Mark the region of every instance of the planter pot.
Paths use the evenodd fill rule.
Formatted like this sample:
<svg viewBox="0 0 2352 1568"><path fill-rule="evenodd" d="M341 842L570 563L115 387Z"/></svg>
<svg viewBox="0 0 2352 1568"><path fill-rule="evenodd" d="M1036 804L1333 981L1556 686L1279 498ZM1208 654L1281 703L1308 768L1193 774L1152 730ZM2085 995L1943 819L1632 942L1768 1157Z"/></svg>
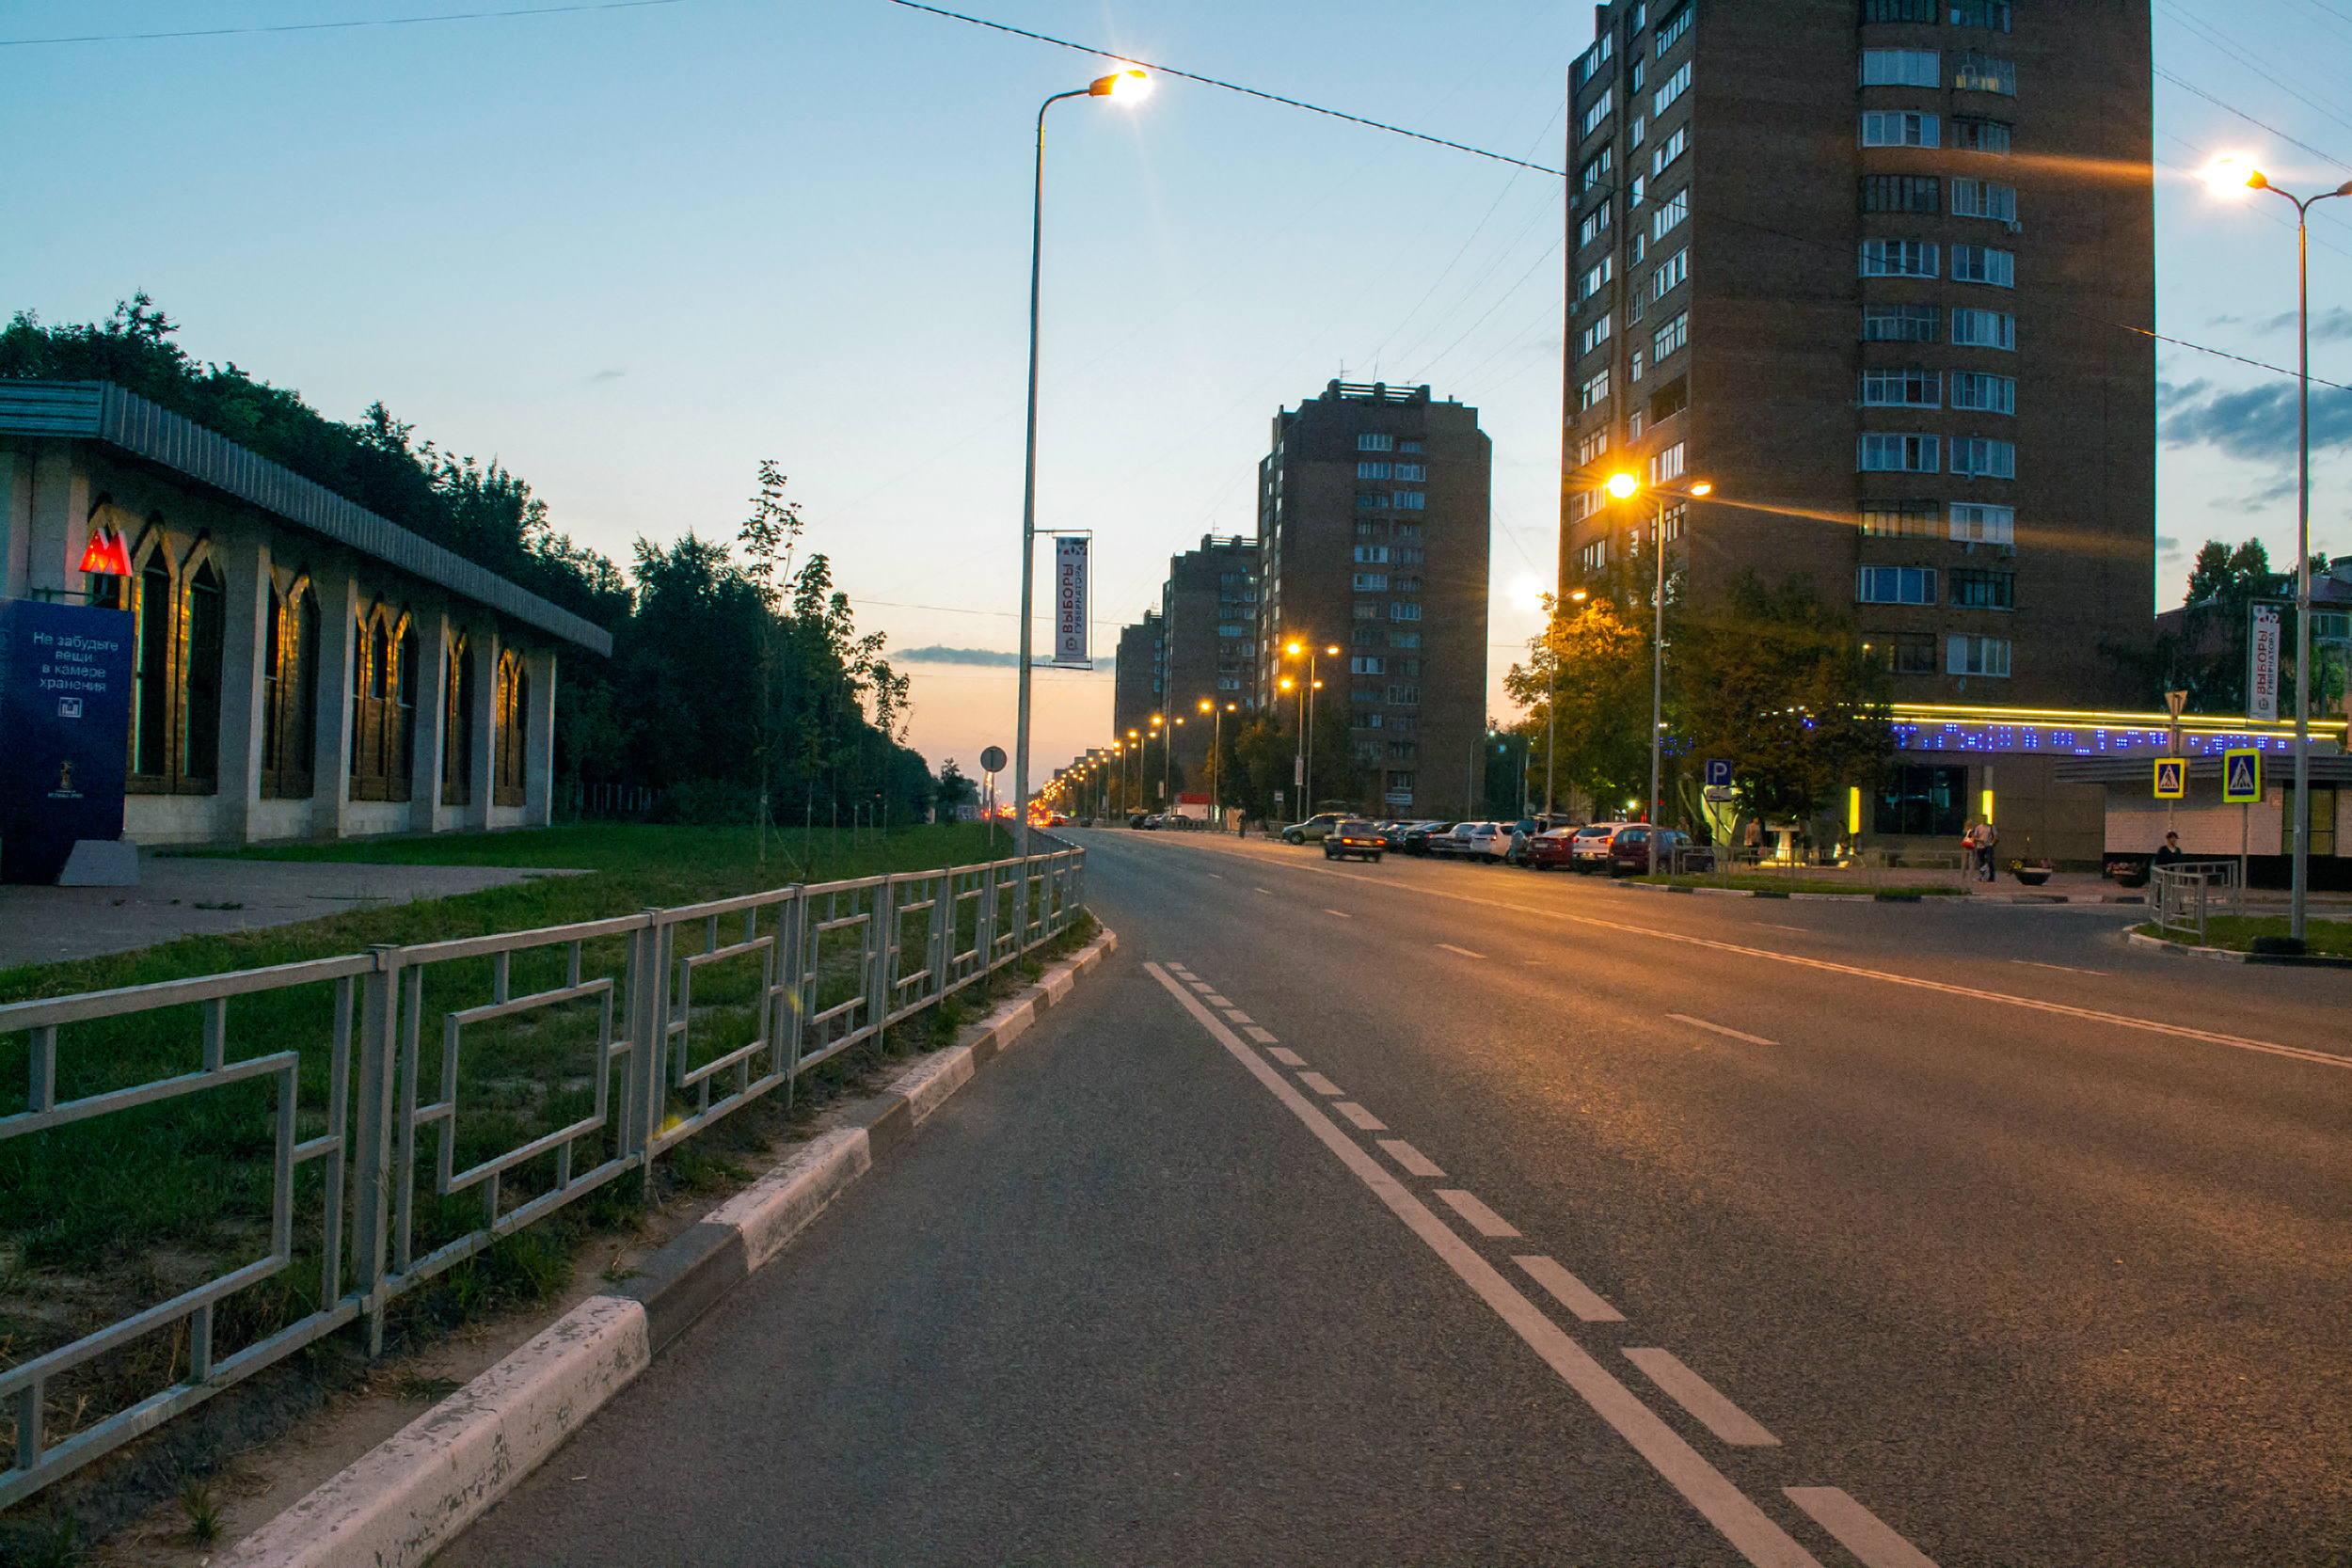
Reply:
<svg viewBox="0 0 2352 1568"><path fill-rule="evenodd" d="M2011 874L2021 884L2030 887L2038 887L2046 882L2052 874L2050 870L2022 867L2013 869Z"/></svg>

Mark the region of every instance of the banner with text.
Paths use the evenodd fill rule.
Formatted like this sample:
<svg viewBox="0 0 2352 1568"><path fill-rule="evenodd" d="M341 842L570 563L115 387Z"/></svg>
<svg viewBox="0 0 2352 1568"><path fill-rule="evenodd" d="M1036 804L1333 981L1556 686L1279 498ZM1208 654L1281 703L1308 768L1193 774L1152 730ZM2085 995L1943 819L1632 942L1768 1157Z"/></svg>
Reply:
<svg viewBox="0 0 2352 1568"><path fill-rule="evenodd" d="M1088 568L1089 537L1083 535L1056 536L1055 638L1052 662L1055 666L1091 668L1088 633Z"/></svg>
<svg viewBox="0 0 2352 1568"><path fill-rule="evenodd" d="M2276 721L2279 717L2279 694L2281 642L2281 619L2279 606L2259 604L2251 607L2252 623L2249 642L2249 663L2247 714L2250 720Z"/></svg>

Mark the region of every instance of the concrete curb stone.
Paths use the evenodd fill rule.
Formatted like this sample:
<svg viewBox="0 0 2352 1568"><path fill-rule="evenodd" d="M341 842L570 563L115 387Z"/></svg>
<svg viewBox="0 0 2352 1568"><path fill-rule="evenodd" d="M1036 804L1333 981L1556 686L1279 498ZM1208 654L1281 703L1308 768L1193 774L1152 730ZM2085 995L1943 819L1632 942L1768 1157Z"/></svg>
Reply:
<svg viewBox="0 0 2352 1568"><path fill-rule="evenodd" d="M2323 955L2302 955L2261 954L2204 946L2192 946L2136 931L2123 933L2131 944L2157 949L2177 957L2205 958L2224 962L2288 967L2352 969L2352 958Z"/></svg>
<svg viewBox="0 0 2352 1568"><path fill-rule="evenodd" d="M794 1236L1033 1024L1041 1012L1069 997L1079 975L1098 966L1117 947L1116 934L1106 930L982 1021L960 1030L954 1046L908 1070L851 1121L793 1148L782 1163L647 1259L624 1291L589 1297L531 1340L223 1555L221 1568L417 1568L524 1478L724 1294L777 1256Z"/></svg>

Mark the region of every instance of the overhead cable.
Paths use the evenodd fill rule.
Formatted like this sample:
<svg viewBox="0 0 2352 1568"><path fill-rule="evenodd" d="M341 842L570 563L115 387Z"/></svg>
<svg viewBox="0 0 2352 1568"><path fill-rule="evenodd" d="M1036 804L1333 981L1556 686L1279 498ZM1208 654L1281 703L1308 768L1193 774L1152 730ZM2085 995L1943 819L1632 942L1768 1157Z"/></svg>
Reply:
<svg viewBox="0 0 2352 1568"><path fill-rule="evenodd" d="M684 0L578 0L574 3L508 9L487 9L342 21L243 25L178 30L9 39L0 39L0 47L88 43L103 41L138 41L263 34L282 34L395 26L459 21L644 8L682 4Z"/></svg>

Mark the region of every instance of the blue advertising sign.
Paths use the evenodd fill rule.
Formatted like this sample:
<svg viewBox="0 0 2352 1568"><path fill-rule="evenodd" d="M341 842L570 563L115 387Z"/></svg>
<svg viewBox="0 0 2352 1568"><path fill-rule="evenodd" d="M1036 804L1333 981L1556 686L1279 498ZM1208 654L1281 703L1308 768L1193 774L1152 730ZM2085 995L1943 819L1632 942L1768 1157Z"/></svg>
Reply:
<svg viewBox="0 0 2352 1568"><path fill-rule="evenodd" d="M1732 784L1732 762L1724 759L1709 759L1705 762L1705 784L1709 787L1729 787Z"/></svg>
<svg viewBox="0 0 2352 1568"><path fill-rule="evenodd" d="M54 884L79 839L117 840L122 832L133 672L133 617L126 611L16 599L0 605L0 733L8 738L0 752L0 882Z"/></svg>

